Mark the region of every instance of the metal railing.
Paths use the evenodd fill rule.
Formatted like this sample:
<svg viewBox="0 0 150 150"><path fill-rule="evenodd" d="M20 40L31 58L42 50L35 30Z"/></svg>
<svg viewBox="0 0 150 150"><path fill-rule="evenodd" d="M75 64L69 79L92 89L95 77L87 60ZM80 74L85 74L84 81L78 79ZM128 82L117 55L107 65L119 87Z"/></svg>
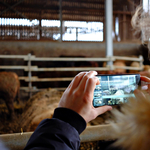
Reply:
<svg viewBox="0 0 150 150"><path fill-rule="evenodd" d="M28 76L19 76L20 81L21 80L25 80L23 81L28 82L28 87L22 87L20 88L30 93L30 97L32 94L32 92L41 90L34 86L33 88L32 83L33 82L50 82L56 81L54 82L61 81L70 81L74 78L70 77L66 77L48 78L40 78L37 76L32 76L32 72L36 72L57 71L87 71L91 70L102 71L106 71L113 70L116 68L126 69L131 70L137 70L141 71L143 68L143 57L141 56L138 57L140 58L127 57L115 56L103 58L80 58L82 57L76 58L71 58L65 57L61 58L55 57L37 57L33 55L30 54L26 55L0 55L0 58L7 59L22 59L25 61L27 61L27 66L23 65L11 66L13 65L5 66L0 65L0 69L6 69L4 70L10 69L14 69L23 70L27 72L28 72ZM140 63L140 67L136 67L126 66L125 67L119 66L114 66L114 65L103 67L59 67L43 68L33 65L32 66L32 62L37 61L71 61L69 62L75 61L73 62L79 61L90 62L88 61L103 62L114 61L117 60L136 61ZM66 88L62 88L60 89L64 89Z"/></svg>

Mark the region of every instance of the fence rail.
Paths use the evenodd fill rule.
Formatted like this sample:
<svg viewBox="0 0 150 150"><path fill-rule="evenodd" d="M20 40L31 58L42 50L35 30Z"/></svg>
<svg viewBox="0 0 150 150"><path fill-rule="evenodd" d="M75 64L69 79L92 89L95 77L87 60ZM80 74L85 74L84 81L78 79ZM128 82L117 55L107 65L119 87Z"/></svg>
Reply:
<svg viewBox="0 0 150 150"><path fill-rule="evenodd" d="M40 90L35 87L32 86L32 82L46 82L51 81L49 82L58 81L71 81L72 79L72 77L67 77L59 78L61 77L55 78L40 78L37 76L32 76L32 72L37 72L56 71L87 71L91 70L104 71L115 70L113 69L118 68L132 70L137 70L141 71L143 68L143 57L141 56L138 57L140 58L127 57L115 56L103 58L82 58L78 57L74 58L62 57L64 58L52 57L49 58L45 57L37 57L33 55L30 54L26 55L0 55L0 58L5 59L22 59L25 61L27 61L27 65L25 66L20 65L15 66L11 65L7 66L2 66L1 64L0 69L12 69L23 70L27 72L28 72L28 76L20 76L19 79L21 80L25 80L23 81L28 82L28 87L22 87L20 88L32 94L32 92ZM140 67L132 67L128 66L124 67L111 65L112 66L100 67L58 67L42 68L35 65L32 65L32 62L37 61L70 61L72 62L85 61L106 62L110 61L114 62L116 60L117 60L136 61L140 63ZM60 89L64 89L66 88L62 88Z"/></svg>
<svg viewBox="0 0 150 150"><path fill-rule="evenodd" d="M111 134L109 133L113 133L113 129L112 125L108 124L109 125L102 125L92 126L88 126L85 130L80 136L81 142L88 142L104 140L106 141L110 140L114 140L118 138L117 137L115 134ZM6 134L0 135L1 142L2 141L9 149L14 150L20 150L24 149L24 148L26 144L33 132L26 132L22 133Z"/></svg>

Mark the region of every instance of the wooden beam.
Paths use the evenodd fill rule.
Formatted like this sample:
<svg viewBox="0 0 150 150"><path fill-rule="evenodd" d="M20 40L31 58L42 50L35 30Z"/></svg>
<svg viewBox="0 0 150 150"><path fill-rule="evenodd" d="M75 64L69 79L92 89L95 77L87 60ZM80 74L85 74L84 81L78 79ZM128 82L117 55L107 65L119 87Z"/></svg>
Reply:
<svg viewBox="0 0 150 150"><path fill-rule="evenodd" d="M127 31L127 27L126 22L127 24L126 20L126 16L127 15L123 14L123 41L127 40L126 39Z"/></svg>
<svg viewBox="0 0 150 150"><path fill-rule="evenodd" d="M20 0L20 1L9 7L1 12L0 15L1 15L11 9L15 7L24 1L25 0ZM2 3L1 1L0 3Z"/></svg>

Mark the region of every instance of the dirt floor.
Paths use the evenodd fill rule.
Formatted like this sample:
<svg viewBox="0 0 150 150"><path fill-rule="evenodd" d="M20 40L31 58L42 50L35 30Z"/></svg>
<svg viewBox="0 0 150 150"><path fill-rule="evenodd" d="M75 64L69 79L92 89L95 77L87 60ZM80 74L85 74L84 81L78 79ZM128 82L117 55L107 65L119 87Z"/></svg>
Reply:
<svg viewBox="0 0 150 150"><path fill-rule="evenodd" d="M15 109L15 118L12 120L11 120L6 106L5 105L4 103L2 106L1 104L0 117L0 134L5 134L14 133L18 133L22 131L20 130L22 129L18 128L18 121L21 116L23 110L22 109L22 108L18 108L18 106L21 107L18 105Z"/></svg>

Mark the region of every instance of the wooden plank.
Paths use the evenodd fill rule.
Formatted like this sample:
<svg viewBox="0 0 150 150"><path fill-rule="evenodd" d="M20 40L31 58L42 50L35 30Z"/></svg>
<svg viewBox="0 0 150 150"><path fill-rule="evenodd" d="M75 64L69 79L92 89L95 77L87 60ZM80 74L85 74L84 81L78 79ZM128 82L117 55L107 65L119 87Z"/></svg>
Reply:
<svg viewBox="0 0 150 150"><path fill-rule="evenodd" d="M77 58L79 57L74 58L62 57L64 58L52 57L47 58L45 57L41 58L37 57L33 58L30 59L33 61L109 61L109 58Z"/></svg>
<svg viewBox="0 0 150 150"><path fill-rule="evenodd" d="M127 27L126 14L123 14L123 41L126 41L127 33Z"/></svg>
<svg viewBox="0 0 150 150"><path fill-rule="evenodd" d="M0 58L10 58L8 59L12 58L19 59L23 59L27 57L27 55L0 55Z"/></svg>
<svg viewBox="0 0 150 150"><path fill-rule="evenodd" d="M112 57L115 59L122 60L135 61L143 61L143 58L139 58L129 57L115 56Z"/></svg>
<svg viewBox="0 0 150 150"><path fill-rule="evenodd" d="M28 77L22 76L18 78L20 79L18 80L24 80L28 79ZM32 76L32 79L37 79L39 77L35 76Z"/></svg>
<svg viewBox="0 0 150 150"><path fill-rule="evenodd" d="M130 70L140 70L138 71L143 70L143 67L133 67L127 66L123 67L119 66L113 66L115 70L115 68Z"/></svg>
<svg viewBox="0 0 150 150"><path fill-rule="evenodd" d="M72 81L73 78L43 78L39 79L41 78L33 79L31 77L31 81L34 82L41 82L54 81ZM29 81L29 79L24 80L27 81Z"/></svg>
<svg viewBox="0 0 150 150"><path fill-rule="evenodd" d="M109 70L109 67L70 67L56 68L35 68L37 67L33 68L32 66L31 71L86 71L95 70L100 71L107 70L105 71ZM28 68L26 68L25 71L28 71Z"/></svg>
<svg viewBox="0 0 150 150"><path fill-rule="evenodd" d="M20 87L20 90L23 90L27 92L32 92L30 91L34 92L38 92L44 90L46 90L46 88L42 88L38 89L39 88L34 87L31 89L30 89L27 87ZM60 91L65 91L66 87L61 87L63 88L52 88ZM48 88L47 87L47 89L48 89Z"/></svg>
<svg viewBox="0 0 150 150"><path fill-rule="evenodd" d="M0 66L0 69L24 69L24 70L28 68L25 66Z"/></svg>
<svg viewBox="0 0 150 150"><path fill-rule="evenodd" d="M21 59L28 60L28 55L0 55L0 58L4 58L13 59ZM36 57L33 55L32 54L31 59L34 59Z"/></svg>
<svg viewBox="0 0 150 150"><path fill-rule="evenodd" d="M36 65L35 67L31 67L31 71L35 71L39 72L44 71L88 71L92 70L101 71L106 71L110 70L110 67L109 66L105 67L71 67L55 68L38 68ZM25 69L23 70L28 71L29 69L28 67L24 66L0 66L0 69ZM114 68L121 68L133 70L141 70L144 68L142 67L137 68L133 67L129 67L129 66L124 67L114 66Z"/></svg>
<svg viewBox="0 0 150 150"><path fill-rule="evenodd" d="M142 61L144 60L140 58L126 57L120 56L116 56L104 58L83 58L77 57L73 58L63 57L64 58L56 57L43 57L39 58L41 57L36 57L33 55L31 55L31 60L34 61L109 61L111 59L127 60L132 61ZM24 60L28 60L28 56L26 55L0 55L0 58L10 58L21 59L23 58Z"/></svg>
<svg viewBox="0 0 150 150"><path fill-rule="evenodd" d="M0 66L0 69L25 69L23 70L27 71L29 70L28 66ZM38 67L37 66L33 66L32 65L31 70L33 70L33 71L38 69Z"/></svg>
<svg viewBox="0 0 150 150"><path fill-rule="evenodd" d="M33 76L30 80L32 82L41 82L54 81L70 81L74 78L73 77L67 78L39 78L34 76L34 78ZM29 82L29 79L28 77L19 77L19 80L26 80L24 81Z"/></svg>

